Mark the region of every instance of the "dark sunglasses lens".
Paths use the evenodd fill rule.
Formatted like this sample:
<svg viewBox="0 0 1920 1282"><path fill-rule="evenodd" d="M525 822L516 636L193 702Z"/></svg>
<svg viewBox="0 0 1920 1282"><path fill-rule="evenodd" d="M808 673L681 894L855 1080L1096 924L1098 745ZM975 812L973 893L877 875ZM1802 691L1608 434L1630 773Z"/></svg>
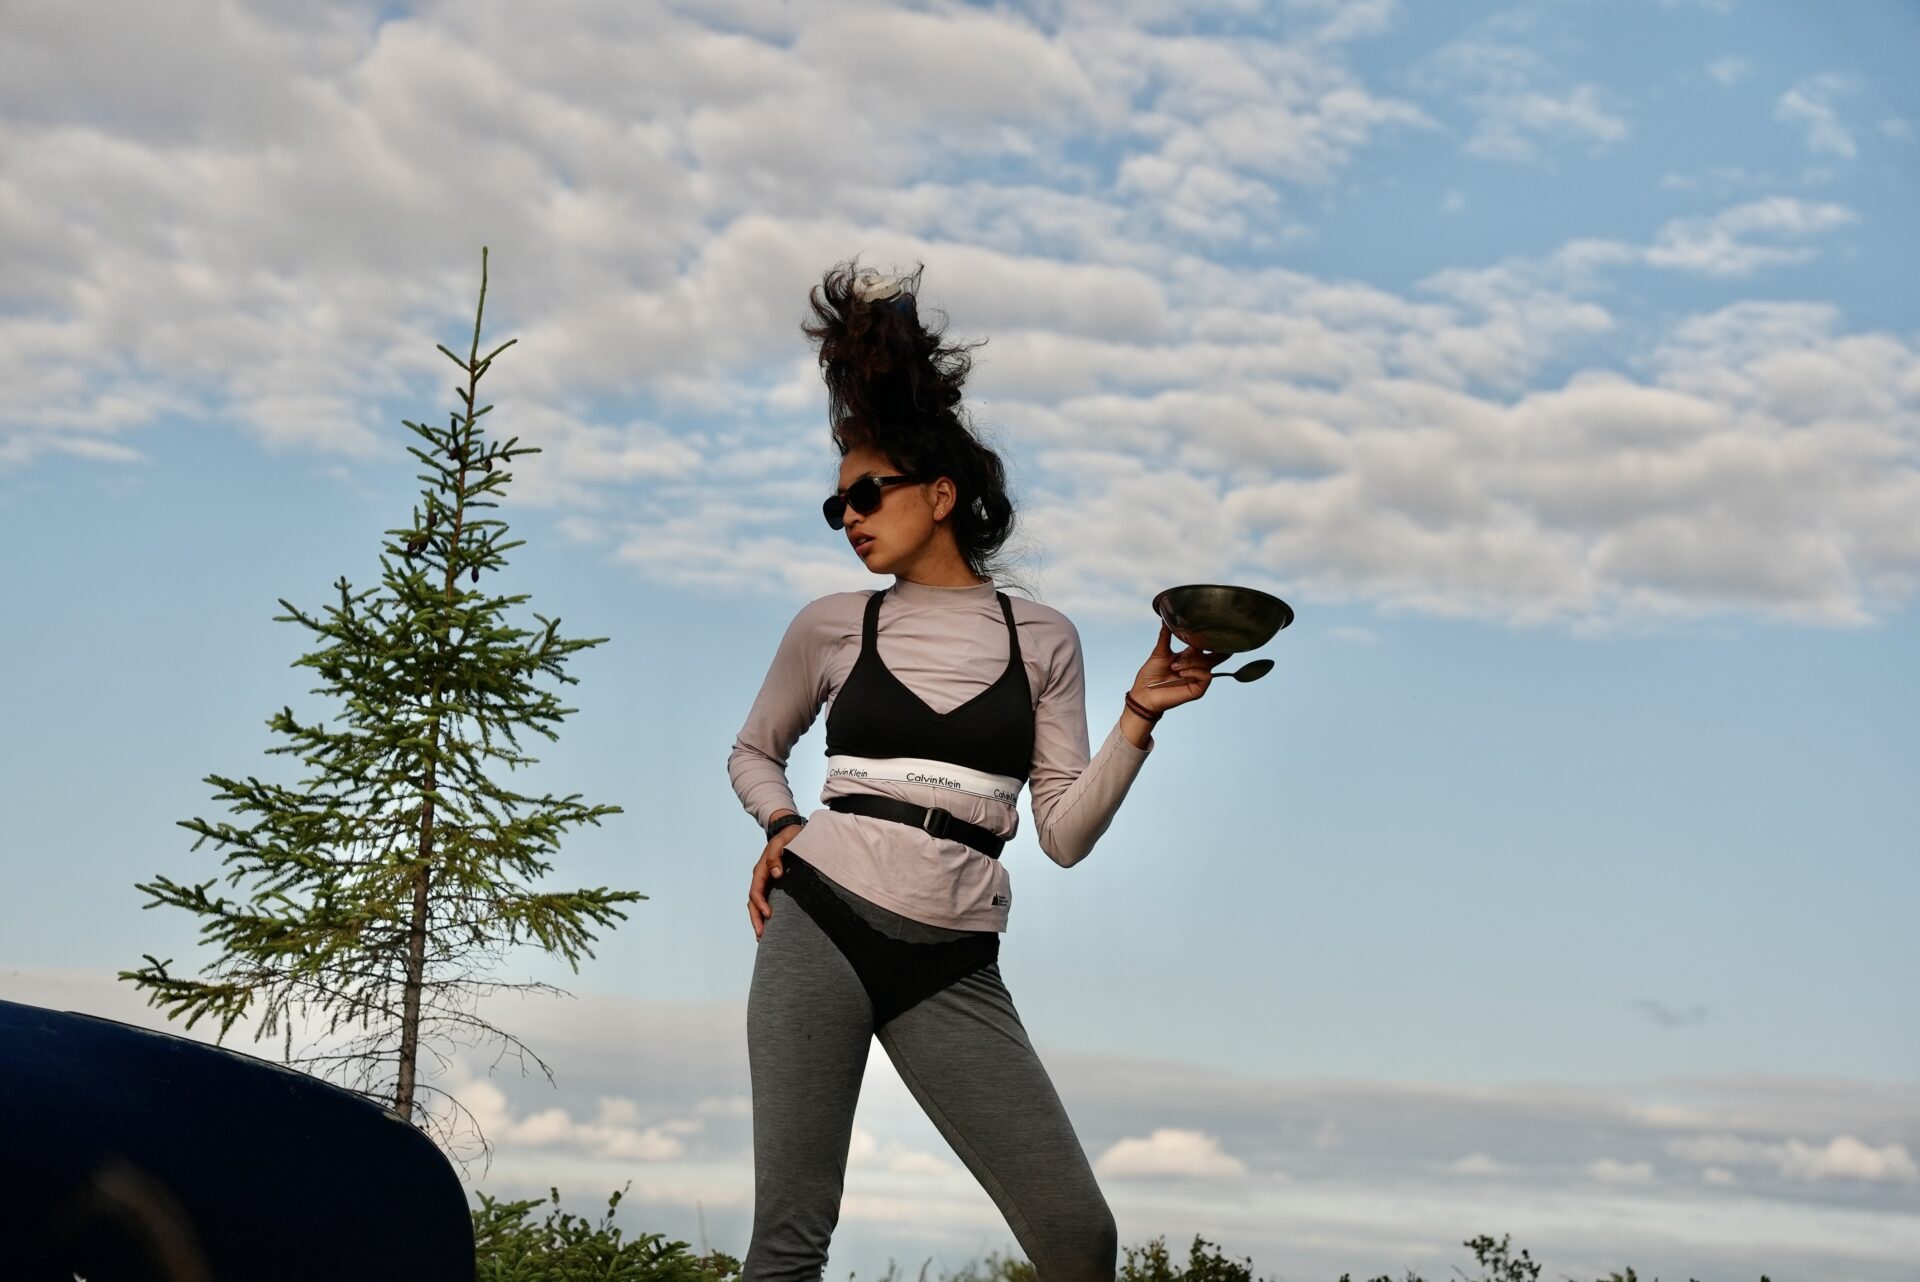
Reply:
<svg viewBox="0 0 1920 1282"><path fill-rule="evenodd" d="M872 477L863 477L846 490L846 502L857 512L863 515L870 514L877 510L882 501L883 489L879 481Z"/></svg>
<svg viewBox="0 0 1920 1282"><path fill-rule="evenodd" d="M848 488L843 495L833 495L823 502L823 513L830 528L837 530L844 528L845 513L848 507L863 515L871 514L880 507L883 496L883 487L874 477L863 477Z"/></svg>

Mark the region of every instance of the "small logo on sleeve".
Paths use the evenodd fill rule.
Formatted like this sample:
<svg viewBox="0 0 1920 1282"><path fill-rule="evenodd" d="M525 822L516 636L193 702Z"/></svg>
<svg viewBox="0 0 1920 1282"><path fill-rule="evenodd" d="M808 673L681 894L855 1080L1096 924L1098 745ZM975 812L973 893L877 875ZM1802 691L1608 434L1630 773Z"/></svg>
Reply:
<svg viewBox="0 0 1920 1282"><path fill-rule="evenodd" d="M991 900L992 905L998 907L1008 906L1010 902L1009 896L994 894Z"/></svg>

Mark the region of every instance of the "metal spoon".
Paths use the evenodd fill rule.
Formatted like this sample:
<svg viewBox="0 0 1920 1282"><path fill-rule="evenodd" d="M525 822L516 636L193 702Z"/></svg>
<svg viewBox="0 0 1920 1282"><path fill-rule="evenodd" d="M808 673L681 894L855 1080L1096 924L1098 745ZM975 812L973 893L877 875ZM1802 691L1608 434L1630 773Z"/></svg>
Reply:
<svg viewBox="0 0 1920 1282"><path fill-rule="evenodd" d="M1264 658L1253 661L1234 671L1214 674L1215 679L1230 678L1242 683L1256 681L1269 673L1275 665L1274 660ZM1187 679L1183 676L1170 678L1152 683L1147 688L1152 688Z"/></svg>

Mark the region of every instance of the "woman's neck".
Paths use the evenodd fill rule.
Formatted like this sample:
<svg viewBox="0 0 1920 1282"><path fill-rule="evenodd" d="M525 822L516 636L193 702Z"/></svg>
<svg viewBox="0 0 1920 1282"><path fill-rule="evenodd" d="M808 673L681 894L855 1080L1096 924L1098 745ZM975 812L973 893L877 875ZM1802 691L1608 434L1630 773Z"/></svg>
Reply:
<svg viewBox="0 0 1920 1282"><path fill-rule="evenodd" d="M993 580L979 577L963 567L958 575L931 577L924 577L917 573L899 573L895 575L897 582L912 583L927 587L946 588L962 588L983 586Z"/></svg>
<svg viewBox="0 0 1920 1282"><path fill-rule="evenodd" d="M916 560L895 570L895 579L930 587L977 587L992 581L974 573L960 554L957 545L949 539L933 543Z"/></svg>

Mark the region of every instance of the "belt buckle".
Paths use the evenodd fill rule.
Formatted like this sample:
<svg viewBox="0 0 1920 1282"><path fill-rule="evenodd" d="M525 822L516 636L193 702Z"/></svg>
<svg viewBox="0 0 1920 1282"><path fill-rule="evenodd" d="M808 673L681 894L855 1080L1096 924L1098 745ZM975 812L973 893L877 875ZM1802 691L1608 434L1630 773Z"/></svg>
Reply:
<svg viewBox="0 0 1920 1282"><path fill-rule="evenodd" d="M944 809L935 807L927 809L920 826L931 836L937 839L946 838L953 815Z"/></svg>

